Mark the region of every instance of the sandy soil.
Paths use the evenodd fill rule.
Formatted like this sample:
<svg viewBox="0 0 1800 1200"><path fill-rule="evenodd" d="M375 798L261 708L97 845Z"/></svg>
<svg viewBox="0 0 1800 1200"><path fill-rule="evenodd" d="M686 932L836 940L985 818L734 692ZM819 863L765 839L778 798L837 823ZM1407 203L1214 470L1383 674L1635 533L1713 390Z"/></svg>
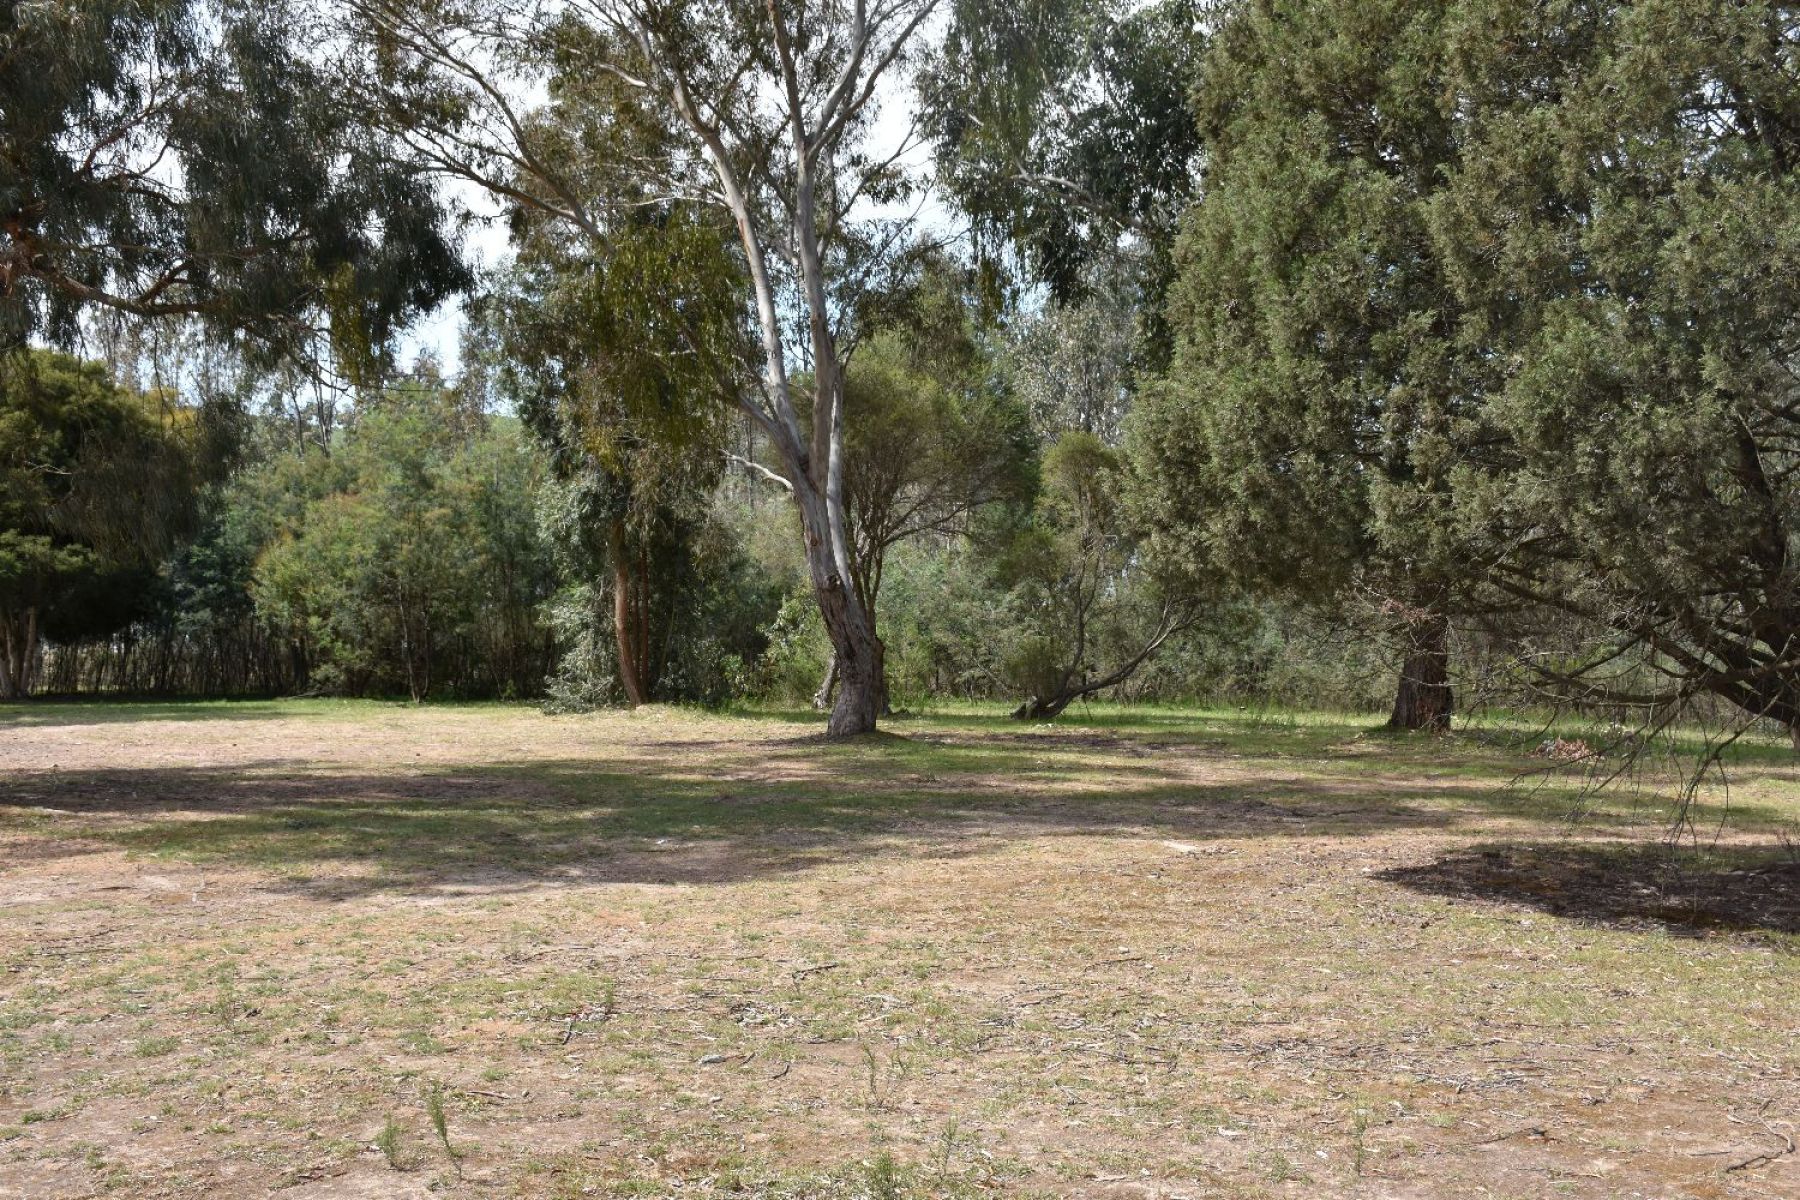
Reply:
<svg viewBox="0 0 1800 1200"><path fill-rule="evenodd" d="M822 746L810 726L669 712L550 719L525 709L302 705L20 710L0 733L0 1197L855 1196L1800 1197L1800 859L1781 844L1800 812L1800 773L1779 763L1740 770L1732 812L1697 857L1663 854L1661 809L1622 801L1570 827L1567 798L1513 782L1528 763L1486 746L1390 744L1326 726L1289 737L1199 721L1115 731L926 719L858 747Z"/></svg>

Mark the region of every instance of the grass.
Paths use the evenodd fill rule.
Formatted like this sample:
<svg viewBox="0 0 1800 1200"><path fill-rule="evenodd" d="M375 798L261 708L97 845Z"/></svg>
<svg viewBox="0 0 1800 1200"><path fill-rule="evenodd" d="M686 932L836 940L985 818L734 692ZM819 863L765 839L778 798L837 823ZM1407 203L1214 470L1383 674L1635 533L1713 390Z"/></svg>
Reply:
<svg viewBox="0 0 1800 1200"><path fill-rule="evenodd" d="M958 1196L1771 1195L1800 1184L1793 1155L1726 1173L1800 1120L1792 1030L1800 1023L1800 863L1782 840L1800 826L1800 770L1772 744L1733 748L1731 801L1707 795L1701 836L1674 853L1666 840L1672 779L1599 797L1537 771L1529 722L1496 719L1453 739L1385 737L1367 715L1086 707L1053 726L1019 726L991 707L946 706L849 745L821 743L812 714L674 711L549 718L523 707L303 702L29 706L0 710L0 892L11 936L0 940L0 1195L234 1196L387 1194L395 1179L450 1196L954 1197Z"/></svg>

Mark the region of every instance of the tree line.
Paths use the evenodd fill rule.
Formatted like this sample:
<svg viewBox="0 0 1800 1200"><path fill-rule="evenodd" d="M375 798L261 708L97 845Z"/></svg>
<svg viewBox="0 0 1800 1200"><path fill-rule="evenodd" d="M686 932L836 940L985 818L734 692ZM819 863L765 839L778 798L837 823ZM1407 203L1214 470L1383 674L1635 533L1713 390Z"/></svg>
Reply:
<svg viewBox="0 0 1800 1200"><path fill-rule="evenodd" d="M399 0L114 0L7 6L0 77L0 470L0 688L541 695L582 703L806 692L840 735L865 731L913 694L1005 695L1036 720L1106 690L1168 696L1255 690L1364 703L1385 663L1394 727L1447 729L1462 689L1665 722L1702 705L1800 733L1800 187L1800 11L1781 2L1463 0L1027 0L590 0L547 8ZM456 295L469 312L458 378L396 363L399 331ZM497 211L510 247L503 266L474 270L458 233Z"/></svg>

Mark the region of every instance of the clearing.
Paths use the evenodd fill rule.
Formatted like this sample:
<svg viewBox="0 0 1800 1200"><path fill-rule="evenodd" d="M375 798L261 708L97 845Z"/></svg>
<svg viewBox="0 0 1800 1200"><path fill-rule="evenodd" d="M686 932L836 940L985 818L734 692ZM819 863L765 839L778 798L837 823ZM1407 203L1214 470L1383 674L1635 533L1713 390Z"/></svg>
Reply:
<svg viewBox="0 0 1800 1200"><path fill-rule="evenodd" d="M287 703L26 706L0 710L0 1197L771 1197L1759 1197L1800 1195L1800 849L1800 769L1776 747L1740 748L1728 807L1703 811L1696 851L1667 855L1664 807L1620 794L1571 825L1572 791L1530 782L1539 761L1492 738L1394 739L1369 733L1370 719L1104 709L1053 727L1022 727L984 710L899 721L874 740L827 746L807 720L675 711L549 718L524 707Z"/></svg>

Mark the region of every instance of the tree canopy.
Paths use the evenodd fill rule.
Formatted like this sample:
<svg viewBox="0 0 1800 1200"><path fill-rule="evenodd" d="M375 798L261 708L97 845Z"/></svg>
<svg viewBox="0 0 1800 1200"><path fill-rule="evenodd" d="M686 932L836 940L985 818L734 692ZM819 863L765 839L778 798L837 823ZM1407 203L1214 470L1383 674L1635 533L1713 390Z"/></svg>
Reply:
<svg viewBox="0 0 1800 1200"><path fill-rule="evenodd" d="M221 336L247 331L278 352L294 352L328 326L340 361L350 367L372 367L401 325L429 310L468 277L445 231L446 208L431 182L349 107L329 46L336 33L321 28L306 5L238 0L52 0L0 8L0 233L0 348L39 337L68 343L87 319L109 312L130 319L195 317Z"/></svg>
<svg viewBox="0 0 1800 1200"><path fill-rule="evenodd" d="M110 632L143 614L154 567L191 525L204 465L196 411L168 406L167 397L134 395L119 388L103 368L50 351L0 355L0 668L0 696L11 698L30 692L35 681L40 637L68 639Z"/></svg>
<svg viewBox="0 0 1800 1200"><path fill-rule="evenodd" d="M1372 591L1412 632L1434 682L1441 680L1445 619L1460 614L1518 617L1521 605L1581 616L1598 640L1552 673L1589 693L1663 700L1699 688L1788 721L1790 487L1794 344L1794 30L1781 5L1319 3L1245 3L1219 29L1197 100L1208 156L1201 199L1185 226L1172 320L1181 339L1174 366L1147 406L1140 439L1164 545L1254 583L1336 598L1350 585ZM1608 689L1602 663L1665 677L1667 687Z"/></svg>
<svg viewBox="0 0 1800 1200"><path fill-rule="evenodd" d="M1042 717L1095 690L1191 688L1302 656L1324 673L1397 666L1390 726L1443 731L1476 691L1663 722L1697 711L1800 728L1800 17L1774 0L1027 0L580 0L558 5L390 0L49 0L0 14L0 198L0 384L8 686L401 689L415 696L549 692L568 704L834 691L830 735L872 730L889 688L1009 696ZM469 298L461 378L395 361L403 328L455 290ZM497 219L507 257L478 277L451 232ZM1355 643L1324 655L1296 644L1327 629ZM52 344L108 355L106 368L49 353ZM1337 677L1328 692L1367 699L1369 687Z"/></svg>

